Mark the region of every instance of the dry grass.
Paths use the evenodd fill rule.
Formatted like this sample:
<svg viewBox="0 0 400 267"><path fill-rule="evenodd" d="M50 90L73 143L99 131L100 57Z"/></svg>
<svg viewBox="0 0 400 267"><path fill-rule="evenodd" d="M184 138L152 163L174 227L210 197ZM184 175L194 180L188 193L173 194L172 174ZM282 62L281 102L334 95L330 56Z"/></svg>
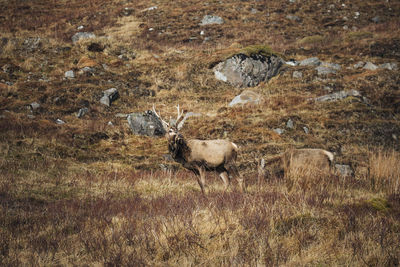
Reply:
<svg viewBox="0 0 400 267"><path fill-rule="evenodd" d="M399 164L400 160L400 156L398 152L393 150L391 151L380 150L374 153L371 152L369 158L369 168L372 186L376 189L384 190L390 194L400 194L400 168Z"/></svg>
<svg viewBox="0 0 400 267"><path fill-rule="evenodd" d="M171 266L282 266L397 266L400 262L399 145L400 71L367 71L351 68L359 60L380 64L399 61L400 3L395 1L354 1L344 4L310 1L271 1L267 3L247 1L132 1L0 1L0 266L36 265L41 266L66 265ZM151 108L154 102L165 118L176 116L175 105L204 115L186 121L182 133L189 138L227 138L240 146L238 165L248 184L248 194L240 194L234 185L226 193L217 175L209 174L207 178L208 194L204 198L194 176L166 158L167 149L165 139L131 135L125 119L115 117L117 113L141 112ZM214 78L212 65L235 53L263 53L267 55L272 51L286 58L299 60L316 55L322 60L341 64L342 68L337 74L322 79L312 67L285 68L279 76L252 89L266 100L258 106L227 108L228 103L242 91ZM257 182L257 159L276 156L290 147L322 148L335 152L336 162L353 166L355 176L343 178L333 174L321 173L314 169L296 170L286 179L281 178L279 166L271 166L271 178ZM357 89L366 99L356 97L334 102L316 103L311 99L334 91ZM121 97L108 108L98 103L103 91L113 87L119 90ZM201 19L208 14L222 16L226 23L219 25L199 26ZM70 37L78 31L94 32L98 37L73 44ZM78 119L75 114L81 107L89 107L89 113ZM63 79L66 70L74 70L75 79ZM40 108L32 111L26 107L33 102L40 103ZM285 18L289 14L298 16L302 21L295 22ZM302 79L293 78L293 70L302 71ZM93 72L86 73L80 70L85 66L93 67ZM295 123L292 129L285 126L289 118ZM379 24L371 21L375 15L383 19ZM286 130L281 136L275 132L276 127ZM59 126L55 119L61 119L67 123ZM102 48L98 51L88 48L93 45ZM359 18L354 18L355 12L361 12Z"/></svg>

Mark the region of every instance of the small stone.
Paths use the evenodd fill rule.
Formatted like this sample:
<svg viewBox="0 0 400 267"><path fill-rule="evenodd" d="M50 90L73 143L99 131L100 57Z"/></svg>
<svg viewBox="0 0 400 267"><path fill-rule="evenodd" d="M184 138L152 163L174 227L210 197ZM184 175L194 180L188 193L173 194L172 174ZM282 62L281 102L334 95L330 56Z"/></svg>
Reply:
<svg viewBox="0 0 400 267"><path fill-rule="evenodd" d="M200 24L202 26L206 25L219 24L223 24L224 22L224 21L221 17L217 16L209 15L205 15L202 20Z"/></svg>
<svg viewBox="0 0 400 267"><path fill-rule="evenodd" d="M289 119L286 124L286 127L290 129L293 129L294 128L294 124L292 120L290 119Z"/></svg>
<svg viewBox="0 0 400 267"><path fill-rule="evenodd" d="M294 71L293 74L293 78L301 79L303 75L302 76L302 72L298 71Z"/></svg>
<svg viewBox="0 0 400 267"><path fill-rule="evenodd" d="M298 16L292 15L290 15L290 14L286 16L286 18L292 21L300 22L301 20Z"/></svg>
<svg viewBox="0 0 400 267"><path fill-rule="evenodd" d="M32 111L37 110L40 106L40 104L36 102L34 102L29 105L29 106Z"/></svg>
<svg viewBox="0 0 400 267"><path fill-rule="evenodd" d="M279 128L275 128L277 129L272 130L279 135L283 134L285 131L286 130Z"/></svg>
<svg viewBox="0 0 400 267"><path fill-rule="evenodd" d="M64 78L71 79L75 78L75 76L74 71L70 70L68 71L66 71L64 76L66 77Z"/></svg>
<svg viewBox="0 0 400 267"><path fill-rule="evenodd" d="M75 34L72 36L72 40L74 44L75 43L79 41L80 40L95 38L97 36L93 33L89 32L79 32Z"/></svg>
<svg viewBox="0 0 400 267"><path fill-rule="evenodd" d="M309 129L308 128L304 126L303 129L306 134L310 133L309 132Z"/></svg>
<svg viewBox="0 0 400 267"><path fill-rule="evenodd" d="M56 119L56 122L55 120L56 124L61 125L66 123L60 119Z"/></svg>
<svg viewBox="0 0 400 267"><path fill-rule="evenodd" d="M375 16L375 17L371 19L374 23L378 23L382 22L382 20L379 16Z"/></svg>
<svg viewBox="0 0 400 267"><path fill-rule="evenodd" d="M119 95L118 90L115 88L109 88L111 89L106 90L103 92L103 96L100 100L100 104L101 103L107 106L111 106L111 103L117 99L118 99Z"/></svg>
<svg viewBox="0 0 400 267"><path fill-rule="evenodd" d="M383 69L392 70L397 70L398 68L398 67L397 63L385 63L380 65L379 64L379 68Z"/></svg>
<svg viewBox="0 0 400 267"><path fill-rule="evenodd" d="M373 70L372 71L379 69L377 68L379 67L374 64L370 62L367 62L363 67L363 69L369 70Z"/></svg>
<svg viewBox="0 0 400 267"><path fill-rule="evenodd" d="M353 67L356 69L358 69L364 67L365 63L362 61L357 62L356 65L355 63Z"/></svg>
<svg viewBox="0 0 400 267"><path fill-rule="evenodd" d="M80 118L82 117L86 114L88 113L89 109L85 107L86 108L83 108L79 109L79 110L76 116L78 117L76 118Z"/></svg>

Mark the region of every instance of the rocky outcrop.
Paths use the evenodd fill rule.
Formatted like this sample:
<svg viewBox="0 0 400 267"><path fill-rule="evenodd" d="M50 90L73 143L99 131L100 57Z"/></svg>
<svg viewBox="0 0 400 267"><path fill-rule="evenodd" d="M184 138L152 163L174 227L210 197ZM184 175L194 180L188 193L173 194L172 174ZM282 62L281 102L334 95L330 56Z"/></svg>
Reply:
<svg viewBox="0 0 400 267"><path fill-rule="evenodd" d="M162 136L166 133L160 120L152 111L148 110L148 111L141 113L132 113L127 116L128 123L130 127L134 134L140 135L153 136Z"/></svg>
<svg viewBox="0 0 400 267"><path fill-rule="evenodd" d="M239 88L257 86L260 82L267 81L278 74L284 62L280 57L273 55L269 56L255 55L248 56L244 54L237 54L220 63L213 68L216 79L227 82L236 87L241 87Z"/></svg>

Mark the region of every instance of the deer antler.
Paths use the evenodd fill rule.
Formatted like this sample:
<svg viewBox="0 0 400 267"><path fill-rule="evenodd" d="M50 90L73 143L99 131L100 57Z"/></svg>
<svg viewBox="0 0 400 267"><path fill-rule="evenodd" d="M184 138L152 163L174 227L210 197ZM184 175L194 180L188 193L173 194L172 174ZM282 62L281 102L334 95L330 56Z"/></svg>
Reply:
<svg viewBox="0 0 400 267"><path fill-rule="evenodd" d="M179 103L177 106L177 118L175 124L177 128L178 126L178 131L183 125L184 124L180 125L180 123L184 118L183 113L184 115L184 111L183 109L180 113Z"/></svg>
<svg viewBox="0 0 400 267"><path fill-rule="evenodd" d="M165 128L166 132L169 126L169 123L168 123L162 119L160 115L156 112L154 103L153 105L152 112L159 118L162 123L164 130Z"/></svg>

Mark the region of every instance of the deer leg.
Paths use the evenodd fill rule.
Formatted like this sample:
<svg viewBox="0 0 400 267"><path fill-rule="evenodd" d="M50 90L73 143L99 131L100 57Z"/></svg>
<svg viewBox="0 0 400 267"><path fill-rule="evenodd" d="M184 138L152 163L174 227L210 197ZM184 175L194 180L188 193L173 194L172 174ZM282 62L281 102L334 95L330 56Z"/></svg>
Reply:
<svg viewBox="0 0 400 267"><path fill-rule="evenodd" d="M222 180L223 180L225 186L224 190L225 188L225 192L228 188L230 183L230 180L227 172L225 171L224 171L219 174L219 175Z"/></svg>
<svg viewBox="0 0 400 267"><path fill-rule="evenodd" d="M244 180L240 173L238 171L236 167L237 166L232 165L227 168L229 174L233 176L237 181L241 191L244 192L245 192L245 185Z"/></svg>
<svg viewBox="0 0 400 267"><path fill-rule="evenodd" d="M197 169L199 173L199 175L196 175L196 178L199 185L204 196L205 194L205 172L204 168L200 167L197 167Z"/></svg>

